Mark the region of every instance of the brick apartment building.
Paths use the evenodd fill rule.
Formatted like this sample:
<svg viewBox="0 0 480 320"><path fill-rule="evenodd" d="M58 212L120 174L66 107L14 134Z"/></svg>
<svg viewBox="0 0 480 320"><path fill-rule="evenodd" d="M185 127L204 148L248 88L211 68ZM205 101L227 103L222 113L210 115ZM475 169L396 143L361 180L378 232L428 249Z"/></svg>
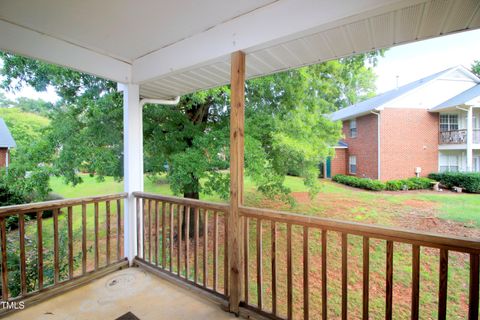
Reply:
<svg viewBox="0 0 480 320"><path fill-rule="evenodd" d="M8 167L10 159L10 149L16 147L16 144L7 126L2 118L0 118L0 167Z"/></svg>
<svg viewBox="0 0 480 320"><path fill-rule="evenodd" d="M382 180L398 179L416 176L425 176L432 172L445 171L480 171L480 79L464 67L458 66L429 76L362 102L337 111L330 116L332 120L343 122L343 131L344 139L335 146L335 156L328 160L325 167L325 177L332 177L336 174L348 174Z"/></svg>

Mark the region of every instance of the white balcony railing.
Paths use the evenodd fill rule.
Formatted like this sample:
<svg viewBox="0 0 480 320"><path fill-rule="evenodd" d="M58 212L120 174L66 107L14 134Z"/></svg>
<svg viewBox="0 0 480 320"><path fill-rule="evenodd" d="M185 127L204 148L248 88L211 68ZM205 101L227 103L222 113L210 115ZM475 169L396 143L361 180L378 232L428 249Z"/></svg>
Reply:
<svg viewBox="0 0 480 320"><path fill-rule="evenodd" d="M466 144L467 142L467 130L465 129L461 129L457 130L443 131L439 133L439 144Z"/></svg>

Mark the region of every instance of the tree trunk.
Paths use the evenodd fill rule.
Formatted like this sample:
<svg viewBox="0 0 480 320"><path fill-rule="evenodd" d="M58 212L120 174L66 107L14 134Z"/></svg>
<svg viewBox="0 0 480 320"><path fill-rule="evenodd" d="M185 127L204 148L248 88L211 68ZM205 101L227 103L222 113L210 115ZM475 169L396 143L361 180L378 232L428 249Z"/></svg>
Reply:
<svg viewBox="0 0 480 320"><path fill-rule="evenodd" d="M193 239L194 235L195 225L195 210L192 206L189 211L189 214L184 206L183 211L182 231L182 235L185 239L186 227L186 218L187 214L188 214L190 215L189 226L189 238ZM203 234L203 212L199 210L199 236L200 238ZM199 193L197 192L185 192L184 194L184 198L187 198L199 200Z"/></svg>

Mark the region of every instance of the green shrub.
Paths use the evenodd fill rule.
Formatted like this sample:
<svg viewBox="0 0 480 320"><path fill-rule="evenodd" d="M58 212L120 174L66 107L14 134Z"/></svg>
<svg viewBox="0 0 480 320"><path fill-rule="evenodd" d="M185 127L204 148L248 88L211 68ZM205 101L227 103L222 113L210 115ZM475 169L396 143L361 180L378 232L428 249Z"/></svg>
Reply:
<svg viewBox="0 0 480 320"><path fill-rule="evenodd" d="M427 178L420 178L414 177L412 178L400 180L391 180L386 182L386 190L392 191L411 190L430 189L432 184L434 180Z"/></svg>
<svg viewBox="0 0 480 320"><path fill-rule="evenodd" d="M367 178L360 178L352 176L342 175L335 175L332 179L333 181L354 187L375 191L380 191L385 189L385 184L382 182L378 180L374 180Z"/></svg>
<svg viewBox="0 0 480 320"><path fill-rule="evenodd" d="M354 187L375 191L388 190L392 191L411 190L430 189L431 185L434 180L427 178L419 178L415 177L407 179L399 180L391 180L384 183L378 180L374 180L367 178L360 178L353 176L349 176L340 174L336 175L332 178L333 181Z"/></svg>
<svg viewBox="0 0 480 320"><path fill-rule="evenodd" d="M472 173L450 172L443 173L431 173L428 178L435 180L439 182L447 188L459 187L464 189L466 192L473 193L480 193L480 173Z"/></svg>

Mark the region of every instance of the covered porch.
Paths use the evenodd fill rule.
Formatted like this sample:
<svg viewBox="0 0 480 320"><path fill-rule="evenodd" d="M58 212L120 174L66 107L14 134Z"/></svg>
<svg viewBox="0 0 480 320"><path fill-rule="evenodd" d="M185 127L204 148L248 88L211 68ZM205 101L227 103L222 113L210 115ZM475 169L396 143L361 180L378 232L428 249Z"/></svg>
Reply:
<svg viewBox="0 0 480 320"><path fill-rule="evenodd" d="M478 320L480 240L425 233L307 216L244 206L243 200L245 80L251 78L354 54L480 27L480 4L474 1L394 0L345 1L340 3L300 0L227 2L212 0L200 7L192 0L182 4L146 0L143 4L110 1L67 4L60 1L48 0L42 2L7 1L0 4L0 49L61 65L118 82L124 97L124 193L0 208L2 300L10 302L0 312L13 318L41 318L45 310L53 310L62 317L83 318L78 309L92 307L96 317L116 317L131 310L140 319L165 317L178 318L229 318L235 315L281 319L326 319L338 317L331 306L338 301L341 319L357 316L368 320L370 309L370 254L372 246L381 246L385 249L383 270L384 314L386 319L394 318L394 253L398 246L408 246L411 277L409 317L417 320L421 314L420 268L422 252L429 249L438 256L438 286L436 290L438 319L447 319L449 256L461 255L469 264L468 299L465 317ZM143 138L142 107L144 103L173 104L180 95L231 83L230 160L230 201L225 204L143 193ZM350 302L349 275L355 272L361 277L361 307ZM7 256L11 245L19 247L19 270L8 269ZM7 217L18 217L18 234L7 242ZM352 249L360 249L361 268L352 270L348 267ZM125 287L121 294L105 293L105 308L95 296L116 285ZM37 230L34 251L29 250L32 229ZM338 291L328 286L333 275L338 275ZM32 291L26 283L33 275L37 280ZM48 271L54 276L51 284L42 281ZM313 259L321 261L321 269L311 269ZM11 291L11 283L20 282L20 292ZM80 225L82 232L74 235L73 225ZM50 211L53 218L47 222L43 216ZM23 311L17 310L21 301L28 307ZM61 241L68 243L66 252L61 250ZM52 241L44 238L46 225ZM256 244L256 252L250 252L252 241ZM119 308L120 313L109 308L113 305ZM26 215L34 218L26 224ZM301 250L294 250L294 244L299 244ZM28 267L34 261L35 269Z"/></svg>

